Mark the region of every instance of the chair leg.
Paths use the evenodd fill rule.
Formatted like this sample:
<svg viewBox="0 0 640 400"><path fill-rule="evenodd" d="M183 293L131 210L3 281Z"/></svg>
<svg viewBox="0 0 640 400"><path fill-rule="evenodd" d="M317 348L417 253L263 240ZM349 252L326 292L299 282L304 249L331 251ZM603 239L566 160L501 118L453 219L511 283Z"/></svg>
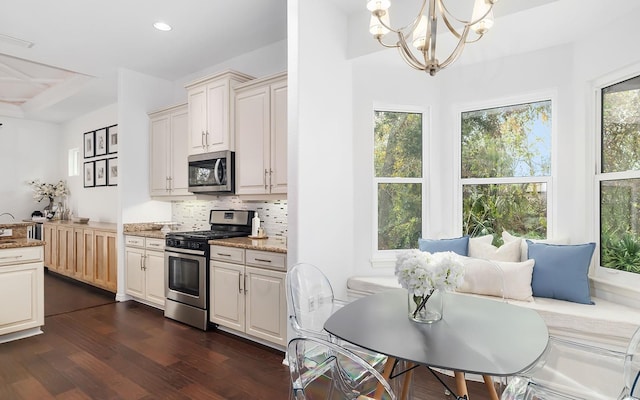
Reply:
<svg viewBox="0 0 640 400"><path fill-rule="evenodd" d="M403 384L400 399L402 400L406 400L410 398L409 395L411 387L412 381L413 368L415 364L411 362L407 362L407 367L410 369L403 375L405 375L403 379Z"/></svg>
<svg viewBox="0 0 640 400"><path fill-rule="evenodd" d="M454 375L457 389L458 393L456 394L460 397L464 397L469 398L468 391L465 378L464 373L459 371L454 371Z"/></svg>
<svg viewBox="0 0 640 400"><path fill-rule="evenodd" d="M494 385L493 382L492 377L488 375L483 375L483 379L489 393L489 396L491 400L499 400L499 398Z"/></svg>

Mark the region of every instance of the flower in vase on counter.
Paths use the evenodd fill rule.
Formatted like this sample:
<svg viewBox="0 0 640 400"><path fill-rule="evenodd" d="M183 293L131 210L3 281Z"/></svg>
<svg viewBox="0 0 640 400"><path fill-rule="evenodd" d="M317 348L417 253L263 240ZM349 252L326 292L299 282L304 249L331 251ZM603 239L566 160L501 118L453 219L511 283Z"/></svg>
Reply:
<svg viewBox="0 0 640 400"><path fill-rule="evenodd" d="M63 197L69 194L69 190L68 189L65 181L61 180L56 184L44 183L36 179L29 182L28 183L32 188L34 192L33 198L39 202L46 198L52 203L55 197Z"/></svg>
<svg viewBox="0 0 640 400"><path fill-rule="evenodd" d="M464 276L464 267L458 255L452 252L445 252L433 253L425 252L415 249L399 252L396 259L395 274L401 286L417 297L429 296L435 289L446 290L453 290L462 284Z"/></svg>

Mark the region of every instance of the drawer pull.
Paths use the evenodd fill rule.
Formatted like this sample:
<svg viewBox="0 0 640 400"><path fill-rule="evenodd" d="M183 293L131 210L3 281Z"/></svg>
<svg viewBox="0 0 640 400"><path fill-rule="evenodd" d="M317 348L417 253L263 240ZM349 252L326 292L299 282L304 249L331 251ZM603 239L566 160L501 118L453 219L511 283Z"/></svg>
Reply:
<svg viewBox="0 0 640 400"><path fill-rule="evenodd" d="M8 256L0 257L0 259L19 259L23 257L23 255L18 255L16 256Z"/></svg>
<svg viewBox="0 0 640 400"><path fill-rule="evenodd" d="M231 254L220 253L216 253L218 256L231 257Z"/></svg>
<svg viewBox="0 0 640 400"><path fill-rule="evenodd" d="M255 260L260 262L264 262L271 263L272 261L267 259L263 259L257 258Z"/></svg>

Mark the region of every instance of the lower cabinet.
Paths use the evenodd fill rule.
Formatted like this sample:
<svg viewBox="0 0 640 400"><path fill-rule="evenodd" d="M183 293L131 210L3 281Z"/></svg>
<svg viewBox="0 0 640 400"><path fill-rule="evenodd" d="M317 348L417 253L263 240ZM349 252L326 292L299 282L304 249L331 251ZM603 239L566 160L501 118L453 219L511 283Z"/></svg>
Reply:
<svg viewBox="0 0 640 400"><path fill-rule="evenodd" d="M147 304L164 309L165 303L165 285L164 262L164 240L155 238L147 238L135 236L125 236L126 293Z"/></svg>
<svg viewBox="0 0 640 400"><path fill-rule="evenodd" d="M0 304L4 305L0 309L0 343L6 340L1 336L27 330L32 330L44 325L43 247L32 247L0 250Z"/></svg>
<svg viewBox="0 0 640 400"><path fill-rule="evenodd" d="M43 223L44 241L44 265L51 270L69 277L112 292L117 292L117 243L115 231L101 229L87 225L81 226L77 224L57 222Z"/></svg>
<svg viewBox="0 0 640 400"><path fill-rule="evenodd" d="M286 256L283 254L211 245L210 279L210 321L217 324L281 346L286 346L286 337L287 311L285 286Z"/></svg>

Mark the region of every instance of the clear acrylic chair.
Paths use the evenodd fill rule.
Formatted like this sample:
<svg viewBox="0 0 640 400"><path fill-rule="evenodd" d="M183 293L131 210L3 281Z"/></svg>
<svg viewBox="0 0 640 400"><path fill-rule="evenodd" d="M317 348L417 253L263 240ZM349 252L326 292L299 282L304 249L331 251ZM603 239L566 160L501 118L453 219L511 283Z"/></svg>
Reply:
<svg viewBox="0 0 640 400"><path fill-rule="evenodd" d="M336 343L361 357L379 372L383 372L387 357L381 354L369 351L353 344L339 340L324 330L324 323L335 311L347 304L335 298L332 286L324 273L317 267L308 263L299 263L290 268L286 275L286 286L290 325L298 336L313 337Z"/></svg>
<svg viewBox="0 0 640 400"><path fill-rule="evenodd" d="M396 397L388 383L379 372L357 355L346 349L334 343L322 339L301 337L292 339L288 345L287 354L290 372L293 399L298 400L348 400L352 399L363 400L375 399L388 400L395 400Z"/></svg>
<svg viewBox="0 0 640 400"><path fill-rule="evenodd" d="M625 357L625 353L552 337L550 337L548 346L541 358L533 367L519 376L512 378L502 394L501 400L560 399L583 399L594 400L615 399L619 397L621 386L623 382L623 369Z"/></svg>
<svg viewBox="0 0 640 400"><path fill-rule="evenodd" d="M636 400L640 399L640 328L638 328L632 337L626 352L624 360L624 371L623 369L624 386L619 398L621 400Z"/></svg>

